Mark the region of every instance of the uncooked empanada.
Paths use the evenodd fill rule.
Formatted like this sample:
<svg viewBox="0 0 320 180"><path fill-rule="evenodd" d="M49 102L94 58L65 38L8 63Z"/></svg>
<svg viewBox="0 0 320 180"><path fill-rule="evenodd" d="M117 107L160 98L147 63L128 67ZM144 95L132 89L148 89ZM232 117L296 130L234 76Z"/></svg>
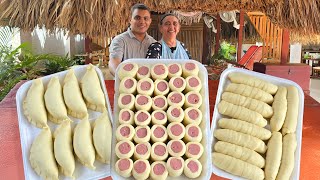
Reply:
<svg viewBox="0 0 320 180"><path fill-rule="evenodd" d="M69 119L69 117L67 115L67 111L66 107L64 103L62 92L62 88L60 84L59 79L59 78L55 76L51 78L49 82L46 90L44 96L45 103L48 113L48 119L55 123L60 123L64 120Z"/></svg>
<svg viewBox="0 0 320 180"><path fill-rule="evenodd" d="M36 79L35 81L34 79L30 88L27 93L25 100L24 98L23 106L24 114L27 118L29 122L37 127L42 128L48 127L47 124L47 115L45 107L43 95L44 95L44 88L43 83L41 79Z"/></svg>
<svg viewBox="0 0 320 180"><path fill-rule="evenodd" d="M68 120L64 120L55 131L54 134L54 154L57 162L60 166L60 170L65 176L72 177L75 169L75 162L73 153L72 140L72 135L70 121Z"/></svg>
<svg viewBox="0 0 320 180"><path fill-rule="evenodd" d="M95 70L94 66L90 64L91 65L87 66L87 70L82 79L80 85L81 83L81 88L87 107L92 110L102 112L106 109L105 102L105 97L101 87L99 78Z"/></svg>
<svg viewBox="0 0 320 180"><path fill-rule="evenodd" d="M58 170L53 151L53 145L52 136L51 132L49 128L46 128L42 130L40 134L36 137L31 146L30 153L30 162L31 166L39 176L40 176L44 179L54 179L58 180Z"/></svg>
<svg viewBox="0 0 320 180"><path fill-rule="evenodd" d="M64 80L63 93L64 100L67 107L68 113L69 115L74 117L77 118L83 119L88 116L88 113L86 105L82 97L82 96L78 82L73 69L70 69L66 75Z"/></svg>
<svg viewBox="0 0 320 180"><path fill-rule="evenodd" d="M94 146L96 150L98 156L97 157L98 160L104 163L110 163L111 149L112 128L107 112L107 111L106 111L95 121L93 129L93 140Z"/></svg>
<svg viewBox="0 0 320 180"><path fill-rule="evenodd" d="M74 128L73 145L74 151L77 156L82 164L92 169L95 169L94 163L95 159L95 150L93 146L92 137L92 132L90 123L88 119L84 119Z"/></svg>

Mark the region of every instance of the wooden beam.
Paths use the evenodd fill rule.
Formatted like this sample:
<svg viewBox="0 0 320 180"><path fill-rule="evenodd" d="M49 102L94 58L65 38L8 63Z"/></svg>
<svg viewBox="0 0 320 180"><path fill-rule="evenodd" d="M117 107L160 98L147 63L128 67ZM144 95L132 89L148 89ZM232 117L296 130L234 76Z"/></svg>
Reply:
<svg viewBox="0 0 320 180"><path fill-rule="evenodd" d="M85 37L85 53L89 53L88 54L92 52L90 48L89 47L89 46L92 41L93 40L88 37ZM92 63L92 59L91 59L87 56L86 55L85 64L87 64Z"/></svg>
<svg viewBox="0 0 320 180"><path fill-rule="evenodd" d="M289 53L290 37L290 31L287 29L283 29L282 37L281 54L281 64L286 64L288 61Z"/></svg>
<svg viewBox="0 0 320 180"><path fill-rule="evenodd" d="M203 23L203 46L202 59L202 63L204 64L208 64L208 58L211 54L210 45L209 43L211 42L210 37L212 36L208 33L211 33L211 29L208 28L204 22Z"/></svg>
<svg viewBox="0 0 320 180"><path fill-rule="evenodd" d="M241 58L242 46L243 38L243 34L244 18L244 10L240 10L240 27L238 31L238 40L237 55L237 61L239 62Z"/></svg>
<svg viewBox="0 0 320 180"><path fill-rule="evenodd" d="M217 32L215 38L215 49L214 53L217 54L219 50L220 46L220 42L221 30L221 21L219 13L216 17L216 26Z"/></svg>

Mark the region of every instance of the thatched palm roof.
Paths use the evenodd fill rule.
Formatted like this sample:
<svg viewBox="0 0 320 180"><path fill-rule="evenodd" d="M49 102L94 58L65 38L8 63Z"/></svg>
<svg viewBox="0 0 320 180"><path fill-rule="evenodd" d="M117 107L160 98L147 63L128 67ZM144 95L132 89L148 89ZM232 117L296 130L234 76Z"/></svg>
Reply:
<svg viewBox="0 0 320 180"><path fill-rule="evenodd" d="M163 12L171 10L192 11L201 11L209 14L213 14L219 11L224 11L238 9L242 9L246 11L260 11L264 13L275 23L282 27L292 29L296 34L292 37L302 40L300 35L320 34L320 3L316 0L191 0L144 0L140 1L132 0L2 0L0 7L0 19L7 24L26 30L33 30L37 25L46 27L46 29L51 30L58 28L69 31L71 33L81 33L93 37L99 36L108 37L113 36L124 30L128 25L128 20L130 13L130 6L138 2L146 4L152 11Z"/></svg>

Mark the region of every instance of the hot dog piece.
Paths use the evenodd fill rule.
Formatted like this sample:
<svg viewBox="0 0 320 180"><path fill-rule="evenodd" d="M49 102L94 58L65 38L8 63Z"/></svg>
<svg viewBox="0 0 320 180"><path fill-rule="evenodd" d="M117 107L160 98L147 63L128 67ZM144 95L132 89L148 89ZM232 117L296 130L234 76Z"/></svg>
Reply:
<svg viewBox="0 0 320 180"><path fill-rule="evenodd" d="M151 75L154 80L159 79L163 79L167 78L168 74L168 69L166 65L164 64L154 64L156 65L152 66L151 71Z"/></svg>
<svg viewBox="0 0 320 180"><path fill-rule="evenodd" d="M127 178L131 176L131 174L133 167L133 161L130 159L124 158L126 159L120 159L116 162L115 167L116 172L123 177Z"/></svg>
<svg viewBox="0 0 320 180"><path fill-rule="evenodd" d="M178 106L182 107L183 106L185 102L185 97L183 93L174 91L170 93L169 94L167 98L168 104L171 106L175 105Z"/></svg>
<svg viewBox="0 0 320 180"><path fill-rule="evenodd" d="M190 124L186 126L186 128L185 133L186 131L184 138L185 142L200 142L202 139L202 132L199 126L192 124Z"/></svg>
<svg viewBox="0 0 320 180"><path fill-rule="evenodd" d="M151 140L154 142L165 142L167 140L168 136L166 128L162 125L153 125L151 129Z"/></svg>
<svg viewBox="0 0 320 180"><path fill-rule="evenodd" d="M118 71L118 76L120 80L121 80L126 77L131 77L135 78L138 70L138 65L136 63L132 63L128 62L130 63L121 63L121 64Z"/></svg>
<svg viewBox="0 0 320 180"><path fill-rule="evenodd" d="M199 92L191 91L187 93L185 97L185 101L184 105L186 108L191 107L199 108L201 106L202 102L202 97L200 93Z"/></svg>
<svg viewBox="0 0 320 180"><path fill-rule="evenodd" d="M177 122L173 122L169 124L167 128L168 134L170 139L177 140L178 140L182 139L185 135L186 131L184 125L181 123Z"/></svg>
<svg viewBox="0 0 320 180"><path fill-rule="evenodd" d="M170 123L171 122L182 122L182 121L184 118L184 113L183 109L179 106L172 105L174 106L170 106L167 111L167 117Z"/></svg>
<svg viewBox="0 0 320 180"><path fill-rule="evenodd" d="M118 98L118 105L120 108L121 109L128 109L133 110L134 108L135 96L134 98L133 94L120 94L120 96Z"/></svg>
<svg viewBox="0 0 320 180"><path fill-rule="evenodd" d="M154 82L149 78L142 78L144 79L140 79L137 84L137 92L140 94L142 94L150 96L153 94L154 88Z"/></svg>
<svg viewBox="0 0 320 180"><path fill-rule="evenodd" d="M116 144L115 151L118 158L129 158L133 155L134 151L134 145L131 141L127 140L123 140L121 141L120 141Z"/></svg>
<svg viewBox="0 0 320 180"><path fill-rule="evenodd" d="M150 140L151 135L151 131L149 126L137 126L135 129L135 134L133 138L136 143L138 143L149 142Z"/></svg>
<svg viewBox="0 0 320 180"><path fill-rule="evenodd" d="M184 174L189 178L198 178L200 175L202 171L202 167L201 163L196 159L190 158L186 160L184 166Z"/></svg>
<svg viewBox="0 0 320 180"><path fill-rule="evenodd" d="M168 94L168 93L170 89L169 90L169 85L167 81L165 80L161 80L157 79L156 81L155 79L154 86L154 94L157 95L164 95Z"/></svg>
<svg viewBox="0 0 320 180"><path fill-rule="evenodd" d="M151 116L151 120L152 124L165 125L167 122L167 115L165 111L161 110L156 110L152 112Z"/></svg>
<svg viewBox="0 0 320 180"><path fill-rule="evenodd" d="M202 84L201 81L198 76L190 76L186 78L186 87L185 91L188 92L192 91L199 92L200 92L201 88L202 88Z"/></svg>
<svg viewBox="0 0 320 180"><path fill-rule="evenodd" d="M167 149L166 144L165 144L162 142L157 142L153 144L151 148L151 159L154 161L159 161L166 160L168 156L168 152Z"/></svg>
<svg viewBox="0 0 320 180"><path fill-rule="evenodd" d="M146 126L150 124L151 120L151 115L145 110L138 110L140 111L136 112L134 119L136 125L141 126Z"/></svg>
<svg viewBox="0 0 320 180"><path fill-rule="evenodd" d="M169 86L172 92L173 91L182 92L186 87L186 82L184 78L180 77L172 77L169 82Z"/></svg>
<svg viewBox="0 0 320 180"><path fill-rule="evenodd" d="M144 180L148 178L150 173L150 166L149 161L140 159L138 160L136 160L133 165L133 169L132 172L133 176L135 179Z"/></svg>
<svg viewBox="0 0 320 180"><path fill-rule="evenodd" d="M180 176L182 174L184 167L184 161L182 157L170 157L169 159L168 157L167 164L167 168L169 175L169 176L174 177Z"/></svg>
<svg viewBox="0 0 320 180"><path fill-rule="evenodd" d="M149 142L145 142L143 143L139 143L135 146L134 157L136 160L139 159L144 159L148 160L150 156L151 152L151 146Z"/></svg>
<svg viewBox="0 0 320 180"><path fill-rule="evenodd" d="M190 108L185 109L184 113L184 117L183 121L184 125L186 125L190 124L199 125L201 123L202 119L202 113L198 108L192 107L188 107Z"/></svg>
<svg viewBox="0 0 320 180"><path fill-rule="evenodd" d="M192 62L188 62L182 65L182 69L183 73L182 74L184 78L187 78L189 76L193 76L191 75L198 76L199 70L198 66L194 63Z"/></svg>
<svg viewBox="0 0 320 180"><path fill-rule="evenodd" d="M152 105L152 109L155 110L162 110L166 111L168 106L167 99L166 97L162 95L157 95L159 96L155 96L152 100L153 101Z"/></svg>
<svg viewBox="0 0 320 180"><path fill-rule="evenodd" d="M132 94L136 93L137 82L136 79L135 79L131 77L125 77L121 80L119 88L119 92L122 93Z"/></svg>
<svg viewBox="0 0 320 180"><path fill-rule="evenodd" d="M202 144L198 142L188 142L186 145L186 151L185 155L189 158L199 159L202 155L204 150Z"/></svg>
<svg viewBox="0 0 320 180"><path fill-rule="evenodd" d="M126 140L127 140L131 141L135 133L135 130L133 126L129 124L124 124L120 125L117 129L116 133L116 137L117 141Z"/></svg>
<svg viewBox="0 0 320 180"><path fill-rule="evenodd" d="M186 151L186 148L185 143L181 140L170 140L167 145L168 152L171 156L176 157L180 157L184 155Z"/></svg>
<svg viewBox="0 0 320 180"><path fill-rule="evenodd" d="M119 115L118 119L120 124L129 124L133 125L134 123L134 112L132 110L128 109L121 109L119 113Z"/></svg>
<svg viewBox="0 0 320 180"><path fill-rule="evenodd" d="M172 77L181 77L182 73L182 69L181 65L177 63L172 63L174 64L169 64L168 67L168 76L171 80Z"/></svg>
<svg viewBox="0 0 320 180"><path fill-rule="evenodd" d="M136 110L144 110L149 111L151 109L152 103L152 99L151 97L147 95L142 95L140 94L136 96L135 103Z"/></svg>
<svg viewBox="0 0 320 180"><path fill-rule="evenodd" d="M151 164L151 170L150 175L152 179L154 179L165 180L168 176L168 172L166 167L166 163L162 161L156 161Z"/></svg>
<svg viewBox="0 0 320 180"><path fill-rule="evenodd" d="M145 78L150 78L150 73L151 75L150 70L150 68L146 66L143 66L139 67L137 74L137 79L139 80Z"/></svg>

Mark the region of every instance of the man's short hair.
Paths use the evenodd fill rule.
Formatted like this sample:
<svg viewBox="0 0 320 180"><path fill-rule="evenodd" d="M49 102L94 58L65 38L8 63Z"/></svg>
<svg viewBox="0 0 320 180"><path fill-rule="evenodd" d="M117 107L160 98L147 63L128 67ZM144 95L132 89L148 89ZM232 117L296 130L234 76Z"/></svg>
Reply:
<svg viewBox="0 0 320 180"><path fill-rule="evenodd" d="M131 7L131 15L132 15L135 9L142 10L147 10L151 15L150 9L145 5L141 3L138 3L134 5Z"/></svg>

